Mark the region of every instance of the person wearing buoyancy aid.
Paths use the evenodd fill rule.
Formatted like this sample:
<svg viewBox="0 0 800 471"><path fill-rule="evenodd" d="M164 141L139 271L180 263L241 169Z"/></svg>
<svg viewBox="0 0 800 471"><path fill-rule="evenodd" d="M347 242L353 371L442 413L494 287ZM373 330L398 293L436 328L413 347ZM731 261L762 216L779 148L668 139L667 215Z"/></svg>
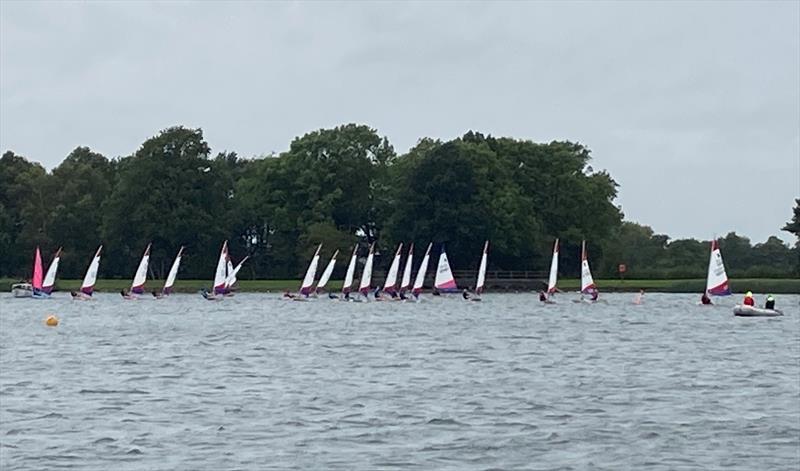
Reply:
<svg viewBox="0 0 800 471"><path fill-rule="evenodd" d="M743 299L743 304L749 306L755 306L755 302L751 291L748 291L745 296L744 301Z"/></svg>
<svg viewBox="0 0 800 471"><path fill-rule="evenodd" d="M775 308L775 301L774 297L770 294L768 294L766 300L764 308L774 310Z"/></svg>

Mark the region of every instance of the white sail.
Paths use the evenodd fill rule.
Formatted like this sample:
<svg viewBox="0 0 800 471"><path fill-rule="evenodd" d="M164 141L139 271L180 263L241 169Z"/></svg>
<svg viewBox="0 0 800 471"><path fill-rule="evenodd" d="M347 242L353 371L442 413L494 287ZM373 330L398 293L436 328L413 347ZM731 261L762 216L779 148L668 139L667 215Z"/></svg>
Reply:
<svg viewBox="0 0 800 471"><path fill-rule="evenodd" d="M391 264L388 272L386 278L384 285L384 291L390 294L394 293L397 288L397 278L400 264L401 254L403 244L401 242L398 247L394 258Z"/></svg>
<svg viewBox="0 0 800 471"><path fill-rule="evenodd" d="M308 296L311 292L315 277L320 256L319 254L322 246L322 244L319 244L309 265L302 283L300 291L304 296Z"/></svg>
<svg viewBox="0 0 800 471"><path fill-rule="evenodd" d="M374 247L375 243L373 242L370 247L370 249L364 267L360 284L359 291L366 296L371 288L371 278L373 265L374 253Z"/></svg>
<svg viewBox="0 0 800 471"><path fill-rule="evenodd" d="M485 243L479 267L478 274L475 291L478 295L482 294L484 288L486 268L487 268L488 256L488 250L489 242L488 239Z"/></svg>
<svg viewBox="0 0 800 471"><path fill-rule="evenodd" d="M551 263L549 276L547 292L552 293L556 292L558 264L559 250L559 239L556 239L555 241ZM587 264L587 270L588 268L588 262Z"/></svg>
<svg viewBox="0 0 800 471"><path fill-rule="evenodd" d="M225 289L229 288L234 285L237 281L237 275L245 261L250 257L246 255L231 271L228 275L225 281Z"/></svg>
<svg viewBox="0 0 800 471"><path fill-rule="evenodd" d="M588 262L588 255L586 250L585 241L583 241L582 244L581 272L581 293L588 294L592 292L597 290L591 274Z"/></svg>
<svg viewBox="0 0 800 471"><path fill-rule="evenodd" d="M326 286L331 276L335 266L336 260L339 250L336 250L334 253L320 278L319 282L317 283L316 292L318 292Z"/></svg>
<svg viewBox="0 0 800 471"><path fill-rule="evenodd" d="M60 247L54 256L52 261L44 278L42 290L49 295L51 293L54 287L55 281L60 260L60 257L62 250Z"/></svg>
<svg viewBox="0 0 800 471"><path fill-rule="evenodd" d="M223 293L225 289L225 283L227 276L227 271L226 271L228 259L228 254L227 241L225 241L221 249L215 273L213 286L214 292L217 294Z"/></svg>
<svg viewBox="0 0 800 471"><path fill-rule="evenodd" d="M430 252L432 245L430 242L428 247L423 258L420 266L413 286L412 293L417 297L422 290L424 279L426 274L430 256Z"/></svg>
<svg viewBox="0 0 800 471"><path fill-rule="evenodd" d="M184 247L182 246L179 250L175 259L168 274L162 293L166 295L171 294L172 290L179 268L182 254Z"/></svg>
<svg viewBox="0 0 800 471"><path fill-rule="evenodd" d="M353 251L348 267L345 278L342 290L342 293L346 295L351 292L352 285L354 277L355 270L357 258L357 254L358 244L356 244Z"/></svg>
<svg viewBox="0 0 800 471"><path fill-rule="evenodd" d="M413 258L413 250L414 246L412 242L410 245L408 254L401 282L400 291L403 292L411 287L411 277Z"/></svg>
<svg viewBox="0 0 800 471"><path fill-rule="evenodd" d="M721 254L717 241L713 240L711 243L711 250L708 269L706 290L710 295L721 296L726 296L732 294L728 282L728 278L726 273Z"/></svg>
<svg viewBox="0 0 800 471"><path fill-rule="evenodd" d="M131 287L132 293L141 294L144 292L144 285L146 281L147 272L148 268L151 244L148 244L135 274Z"/></svg>
<svg viewBox="0 0 800 471"><path fill-rule="evenodd" d="M82 283L81 288L81 292L87 295L92 296L93 288L96 282L99 267L101 250L103 245L99 246L93 259L88 268Z"/></svg>
<svg viewBox="0 0 800 471"><path fill-rule="evenodd" d="M443 245L440 255L436 273L434 285L437 290L445 292L457 290L457 286L448 260L446 252Z"/></svg>

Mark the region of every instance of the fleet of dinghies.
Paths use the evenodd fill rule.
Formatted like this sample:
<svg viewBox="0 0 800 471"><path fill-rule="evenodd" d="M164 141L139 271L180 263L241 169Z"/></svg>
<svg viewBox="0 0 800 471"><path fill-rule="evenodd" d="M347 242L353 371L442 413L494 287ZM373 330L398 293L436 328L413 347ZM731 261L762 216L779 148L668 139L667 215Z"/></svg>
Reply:
<svg viewBox="0 0 800 471"><path fill-rule="evenodd" d="M373 291L372 281L375 247L374 241L370 246L361 275L358 290L361 296L357 298L351 297L358 257L358 243L354 248L348 264L340 296L328 291L328 298L359 302L370 300L370 292L376 301L387 299L406 300L409 292L418 302L427 274L433 243L428 244L415 276L413 271L414 243L409 244L404 266L402 260L404 243L398 244L383 284ZM13 297L49 298L54 288L62 249L57 249L45 275L43 269L41 251L37 245L34 255L34 263L31 283L17 283L11 286ZM226 240L221 247L211 290L203 289L201 293L205 299L218 301L232 295L239 271L249 256L245 257L234 267ZM294 300L308 300L326 292L326 287L334 271L339 251L334 252L315 286L315 280L323 244L319 243L309 264L297 296L287 292L285 296ZM712 304L707 296L727 296L732 294L717 240L712 240L703 304ZM442 244L435 273L432 294L438 295L459 291L445 248ZM590 269L585 239L581 245L580 270L581 274L580 295L574 302L598 302L599 292ZM125 299L138 299L145 291L152 244L148 244L144 250L129 290L120 292ZM87 269L79 291L70 293L75 300L92 300L103 247L99 245ZM550 304L555 302L552 298L558 291L559 239L555 239L546 290L540 292L540 301ZM462 297L472 301L480 301L485 286L489 244L487 239L482 250L473 296L464 289ZM159 299L172 294L185 247L180 247L169 271L161 292L152 291L153 298ZM741 315L759 315L748 312Z"/></svg>

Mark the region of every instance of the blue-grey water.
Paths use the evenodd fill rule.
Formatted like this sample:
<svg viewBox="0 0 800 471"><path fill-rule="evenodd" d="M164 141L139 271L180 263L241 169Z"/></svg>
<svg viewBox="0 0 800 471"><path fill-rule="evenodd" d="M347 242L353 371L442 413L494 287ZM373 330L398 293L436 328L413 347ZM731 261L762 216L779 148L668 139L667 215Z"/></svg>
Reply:
<svg viewBox="0 0 800 471"><path fill-rule="evenodd" d="M731 314L732 298L713 308L694 305L698 296L649 294L642 305L633 305L631 294L605 295L606 304L587 305L568 302L574 295L564 294L557 305L540 305L533 294L490 294L479 304L453 298L431 299L421 303L289 302L274 294L241 294L221 302L207 302L198 295L179 295L163 300L123 301L118 295L100 294L93 302L74 302L62 297L44 301L0 298L0 470L24 469L135 470L318 469L534 469L742 469L797 470L800 466L800 296L778 296L778 304L787 315L781 318L736 318ZM58 327L46 327L43 320L51 312L62 320Z"/></svg>

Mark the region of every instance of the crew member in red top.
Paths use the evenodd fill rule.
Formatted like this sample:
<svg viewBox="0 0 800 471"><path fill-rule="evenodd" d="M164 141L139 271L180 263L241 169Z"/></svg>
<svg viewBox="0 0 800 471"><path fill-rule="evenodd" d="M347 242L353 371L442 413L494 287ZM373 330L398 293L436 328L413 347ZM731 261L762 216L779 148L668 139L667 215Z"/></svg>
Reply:
<svg viewBox="0 0 800 471"><path fill-rule="evenodd" d="M745 296L743 303L745 305L750 306L754 306L755 304L752 292L748 291Z"/></svg>

